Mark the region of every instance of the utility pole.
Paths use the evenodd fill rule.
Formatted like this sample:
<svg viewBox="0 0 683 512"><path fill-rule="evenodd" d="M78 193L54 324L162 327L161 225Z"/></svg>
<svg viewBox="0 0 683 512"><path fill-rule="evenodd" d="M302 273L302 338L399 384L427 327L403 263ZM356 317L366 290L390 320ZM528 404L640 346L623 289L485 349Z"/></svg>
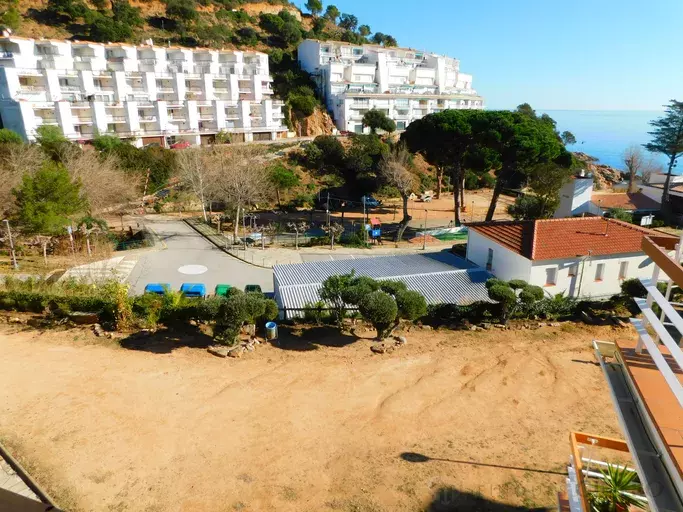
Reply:
<svg viewBox="0 0 683 512"><path fill-rule="evenodd" d="M6 225L10 248L12 266L16 272L19 268L16 258L16 255L9 222L8 218L3 220Z"/></svg>
<svg viewBox="0 0 683 512"><path fill-rule="evenodd" d="M366 204L364 199L362 200L363 208L363 213L362 226L364 234L363 238L364 242L367 242L366 216Z"/></svg>
<svg viewBox="0 0 683 512"><path fill-rule="evenodd" d="M427 220L427 216L428 210L426 209L424 210L425 214L423 230L423 250L426 250L426 232Z"/></svg>

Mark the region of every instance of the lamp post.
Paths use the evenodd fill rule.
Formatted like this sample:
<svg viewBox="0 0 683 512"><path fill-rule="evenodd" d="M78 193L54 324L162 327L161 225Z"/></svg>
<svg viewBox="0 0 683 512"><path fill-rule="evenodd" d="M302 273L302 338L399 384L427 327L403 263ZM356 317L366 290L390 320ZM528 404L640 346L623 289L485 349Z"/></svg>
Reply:
<svg viewBox="0 0 683 512"><path fill-rule="evenodd" d="M425 214L423 232L423 246L422 250L426 250L426 234L427 216L428 210L426 209L424 210Z"/></svg>
<svg viewBox="0 0 683 512"><path fill-rule="evenodd" d="M12 266L16 272L19 268L16 258L16 255L9 222L8 218L3 220L6 225L10 248Z"/></svg>

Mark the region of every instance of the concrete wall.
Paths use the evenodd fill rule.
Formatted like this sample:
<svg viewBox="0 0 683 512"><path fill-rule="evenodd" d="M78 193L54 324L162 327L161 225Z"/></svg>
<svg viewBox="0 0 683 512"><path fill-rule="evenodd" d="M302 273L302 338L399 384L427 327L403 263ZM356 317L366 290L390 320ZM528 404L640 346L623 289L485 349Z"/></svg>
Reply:
<svg viewBox="0 0 683 512"><path fill-rule="evenodd" d="M473 230L469 230L467 249L467 259L482 268L486 268L489 251L489 249L493 249L493 257L492 266L490 272L501 280L522 279L528 281L530 277L532 264L530 260L508 249Z"/></svg>
<svg viewBox="0 0 683 512"><path fill-rule="evenodd" d="M574 258L558 260L534 261L531 270L530 283L542 287L547 294L553 296L562 292L565 296L589 298L605 298L619 293L621 284L624 280L619 278L621 263L625 261L628 265L625 279L651 277L653 269L653 262L643 253L612 255L592 258ZM556 269L556 285L547 285L547 269ZM596 281L596 274L599 264L604 264L603 277L601 281ZM579 265L575 276L570 276L569 272L572 265Z"/></svg>
<svg viewBox="0 0 683 512"><path fill-rule="evenodd" d="M563 218L586 213L595 213L591 211L591 200L593 189L593 179L588 177L578 177L563 186L560 192L560 205L553 216L556 218Z"/></svg>

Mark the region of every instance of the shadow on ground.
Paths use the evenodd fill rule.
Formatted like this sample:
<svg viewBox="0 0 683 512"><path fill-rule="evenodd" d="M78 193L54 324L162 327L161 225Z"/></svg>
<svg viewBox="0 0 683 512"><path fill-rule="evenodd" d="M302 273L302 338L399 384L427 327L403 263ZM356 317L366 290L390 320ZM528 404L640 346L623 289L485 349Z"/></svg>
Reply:
<svg viewBox="0 0 683 512"><path fill-rule="evenodd" d="M512 505L485 498L478 494L461 491L453 487L442 487L435 492L430 503L424 510L424 512L544 512L549 509L544 508L530 508Z"/></svg>
<svg viewBox="0 0 683 512"><path fill-rule="evenodd" d="M438 462L446 462L456 464L511 470L566 476L566 472L557 471L552 469L538 468L506 465L502 464L496 464L484 462L459 460L443 458L432 457L422 454L414 452L404 452L400 454L400 458L407 462L416 463L425 463L433 461Z"/></svg>
<svg viewBox="0 0 683 512"><path fill-rule="evenodd" d="M167 354L176 349L184 347L199 348L206 348L213 343L213 338L202 332L197 326L185 325L180 325L162 329L153 333L145 332L134 333L120 341L120 345L125 349L143 351L159 354Z"/></svg>
<svg viewBox="0 0 683 512"><path fill-rule="evenodd" d="M340 348L351 344L361 339L355 335L342 333L335 327L329 326L323 326L315 327L303 330L299 328L286 326L279 326L278 340L275 346L284 350L299 351L307 351L316 350L322 346L327 347Z"/></svg>

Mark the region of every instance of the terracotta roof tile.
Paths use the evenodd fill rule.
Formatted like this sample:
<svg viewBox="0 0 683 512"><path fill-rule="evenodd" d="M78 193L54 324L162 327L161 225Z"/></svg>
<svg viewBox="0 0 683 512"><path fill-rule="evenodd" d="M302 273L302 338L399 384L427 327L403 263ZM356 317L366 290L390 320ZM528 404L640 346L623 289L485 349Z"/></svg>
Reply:
<svg viewBox="0 0 683 512"><path fill-rule="evenodd" d="M641 252L641 240L646 235L664 236L662 233L654 231L621 221L599 217L552 219L532 221L513 221L470 224L469 228L491 239L509 249L531 260L543 260L570 258L589 255L598 256Z"/></svg>
<svg viewBox="0 0 683 512"><path fill-rule="evenodd" d="M658 202L642 193L639 192L635 193L620 193L592 194L592 203L605 209L618 208L622 208L628 210L657 210L661 207Z"/></svg>

